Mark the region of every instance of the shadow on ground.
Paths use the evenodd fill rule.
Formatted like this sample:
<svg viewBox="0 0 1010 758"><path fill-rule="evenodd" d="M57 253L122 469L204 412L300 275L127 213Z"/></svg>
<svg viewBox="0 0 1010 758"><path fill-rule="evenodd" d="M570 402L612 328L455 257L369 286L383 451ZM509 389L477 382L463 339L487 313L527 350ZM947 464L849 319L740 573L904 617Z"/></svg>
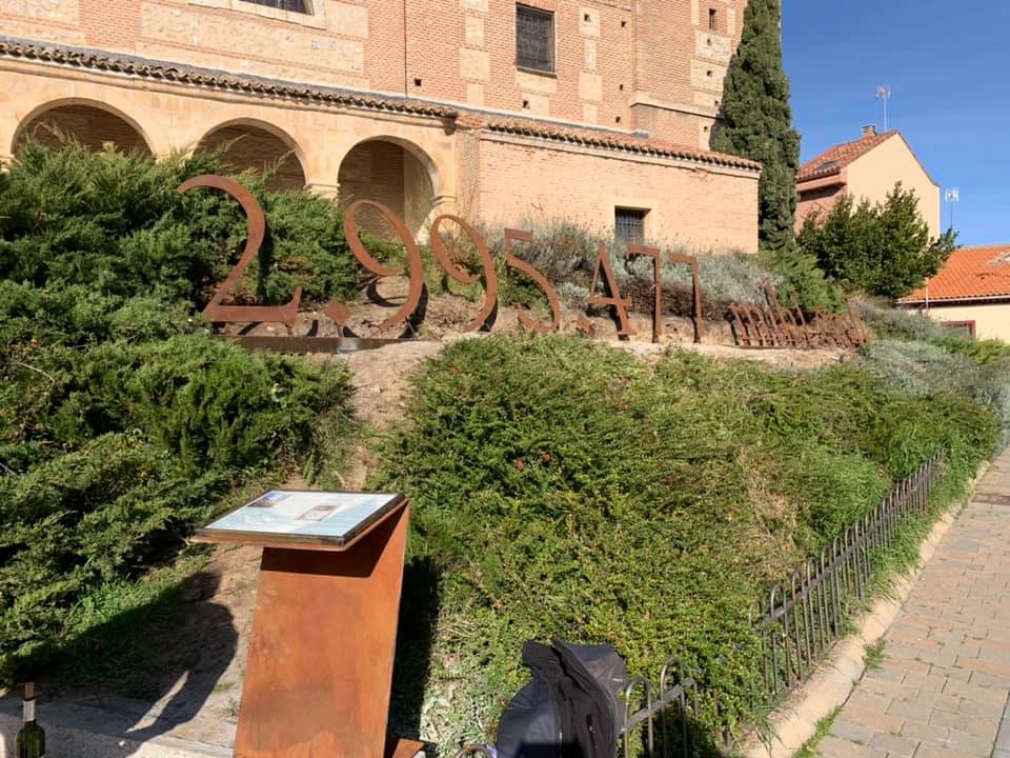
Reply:
<svg viewBox="0 0 1010 758"><path fill-rule="evenodd" d="M211 601L218 589L220 577L204 570L167 589L146 604L117 615L74 640L48 662L46 669L53 673L41 682L45 701L91 713L104 732L138 744L171 731L174 737L226 744L233 738L233 725L237 711L241 682L228 682L221 679L236 657L238 635L230 609ZM133 750L116 754L132 755Z"/></svg>
<svg viewBox="0 0 1010 758"><path fill-rule="evenodd" d="M429 676L433 641L440 608L440 577L432 561L427 558L415 558L405 568L401 601L389 720L391 735L419 740L425 691Z"/></svg>

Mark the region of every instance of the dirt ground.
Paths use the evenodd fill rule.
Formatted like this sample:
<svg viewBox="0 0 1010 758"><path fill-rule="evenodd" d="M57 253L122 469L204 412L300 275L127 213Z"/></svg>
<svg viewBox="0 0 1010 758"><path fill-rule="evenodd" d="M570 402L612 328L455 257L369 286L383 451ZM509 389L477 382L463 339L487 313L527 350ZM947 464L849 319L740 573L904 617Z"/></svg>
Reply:
<svg viewBox="0 0 1010 758"><path fill-rule="evenodd" d="M157 730L197 729L199 740L227 744L236 721L254 607L260 550L253 548L216 546L205 569L185 583L183 621L160 631L158 660L120 683L130 696L151 704L158 713ZM403 419L412 376L452 340L483 337L459 334L459 327L473 317L475 305L453 297L428 302L425 326L418 339L339 355L309 355L306 361L345 360L353 376L355 410L373 435L381 435ZM617 341L614 324L605 318L592 320L596 337L649 361L657 360L673 346L717 357L757 360L785 369L813 369L856 358L854 351L835 349L809 350L741 349L733 346L728 324L709 324L704 344L694 344L694 325L688 320L669 318L664 321L666 336L660 344L651 343L651 319L636 314L632 323L638 334L631 340ZM343 479L346 491L361 490L376 464L366 440L359 446ZM261 326L245 332L255 334L336 334L310 313L293 330L272 326ZM492 333L517 333L521 330L515 309L501 309ZM354 326L365 335L390 311L362 309L355 317ZM90 691L77 691L66 695L78 701L108 701L106 682ZM562 332L576 333L576 316L564 313ZM306 483L294 478L286 486L303 487Z"/></svg>

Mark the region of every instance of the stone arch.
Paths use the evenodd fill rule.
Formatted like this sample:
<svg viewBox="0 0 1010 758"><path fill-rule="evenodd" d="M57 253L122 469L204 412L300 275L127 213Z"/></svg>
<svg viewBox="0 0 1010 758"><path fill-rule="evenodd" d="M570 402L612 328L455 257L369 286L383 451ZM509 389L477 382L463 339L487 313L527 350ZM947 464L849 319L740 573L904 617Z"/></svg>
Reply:
<svg viewBox="0 0 1010 758"><path fill-rule="evenodd" d="M226 146L222 155L223 164L231 170L237 172L252 170L262 174L267 166L276 166L275 173L267 185L271 190L300 190L306 186L305 163L304 153L293 139L282 130L262 121L247 119L240 119L219 124L207 132L197 145L200 150L212 150Z"/></svg>
<svg viewBox="0 0 1010 758"><path fill-rule="evenodd" d="M118 109L103 102L72 98L47 102L39 106L23 119L15 133L11 148L12 154L16 154L20 144L29 135L42 144L55 149L61 146L60 133L73 137L90 150L98 153L111 143L121 153L129 154L135 151L142 155L153 156L150 140L141 126L133 119Z"/></svg>
<svg viewBox="0 0 1010 758"><path fill-rule="evenodd" d="M345 206L359 199L375 200L384 204L404 221L413 234L423 236L425 226L441 192L441 183L439 171L430 157L422 148L407 140L390 136L380 136L362 141L354 145L341 160L338 177L339 202ZM396 239L395 233L377 212L363 211L360 218L361 226L372 233L385 238Z"/></svg>

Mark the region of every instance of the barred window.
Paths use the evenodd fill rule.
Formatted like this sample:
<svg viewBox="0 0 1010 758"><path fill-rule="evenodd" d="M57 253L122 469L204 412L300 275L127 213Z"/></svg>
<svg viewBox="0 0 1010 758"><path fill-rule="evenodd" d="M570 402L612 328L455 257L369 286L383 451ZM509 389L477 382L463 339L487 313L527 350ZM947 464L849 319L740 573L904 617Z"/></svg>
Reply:
<svg viewBox="0 0 1010 758"><path fill-rule="evenodd" d="M626 243L643 243L645 236L645 224L646 210L622 208L615 208L615 235L618 241Z"/></svg>
<svg viewBox="0 0 1010 758"><path fill-rule="evenodd" d="M974 339L976 335L976 326L975 321L948 321L946 322L938 322L940 326L950 331L963 338Z"/></svg>
<svg viewBox="0 0 1010 758"><path fill-rule="evenodd" d="M305 0L244 0L247 2L280 10L304 14L309 14L309 9Z"/></svg>
<svg viewBox="0 0 1010 758"><path fill-rule="evenodd" d="M554 13L520 5L516 5L516 65L521 68L550 73L555 71L554 48Z"/></svg>

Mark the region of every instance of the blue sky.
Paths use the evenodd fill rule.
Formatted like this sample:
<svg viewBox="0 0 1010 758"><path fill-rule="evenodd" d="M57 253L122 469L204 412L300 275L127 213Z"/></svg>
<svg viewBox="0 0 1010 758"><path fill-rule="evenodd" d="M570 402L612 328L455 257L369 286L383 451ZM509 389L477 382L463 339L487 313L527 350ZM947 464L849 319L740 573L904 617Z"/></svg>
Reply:
<svg viewBox="0 0 1010 758"><path fill-rule="evenodd" d="M883 131L883 103L874 96L878 85L888 84L893 92L888 104L888 128L901 130L943 194L948 187L958 187L961 199L952 210L961 245L1010 243L1010 3L1000 0L957 2L952 0L783 0L784 65L790 78L794 124L802 135L801 158L804 162L833 144L858 138L863 124L874 124ZM942 203L942 228L949 224L950 205Z"/></svg>

